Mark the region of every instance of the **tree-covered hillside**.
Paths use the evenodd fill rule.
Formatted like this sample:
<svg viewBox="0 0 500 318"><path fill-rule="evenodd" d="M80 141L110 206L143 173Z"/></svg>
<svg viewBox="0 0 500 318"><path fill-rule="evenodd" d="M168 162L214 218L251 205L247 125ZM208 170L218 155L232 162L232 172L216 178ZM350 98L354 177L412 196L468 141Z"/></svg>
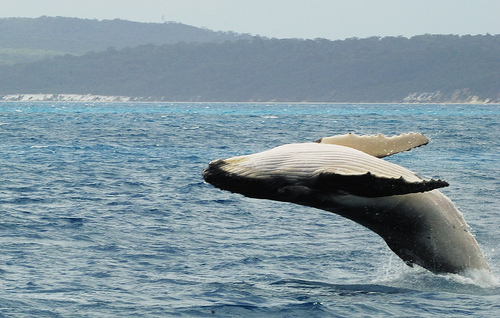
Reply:
<svg viewBox="0 0 500 318"><path fill-rule="evenodd" d="M88 53L82 56L67 55L33 63L0 68L0 94L31 93L65 93L137 96L174 101L307 101L330 102L422 102L470 101L475 99L500 102L500 36L456 36L424 35L411 38L397 37L358 39L350 39L342 41L314 40L285 40L256 38L222 43L182 43L160 46L148 45L120 50L112 49L98 53Z"/></svg>
<svg viewBox="0 0 500 318"><path fill-rule="evenodd" d="M0 18L0 64L11 64L21 61L32 61L43 57L59 55L68 53L78 55L88 52L94 52L103 51L110 47L118 49L148 44L155 44L159 45L183 42L216 42L233 41L239 39L250 38L250 35L242 35L229 32L216 32L179 23L168 22L164 23L143 23L120 20L96 20L60 17L41 17L36 19L28 18Z"/></svg>

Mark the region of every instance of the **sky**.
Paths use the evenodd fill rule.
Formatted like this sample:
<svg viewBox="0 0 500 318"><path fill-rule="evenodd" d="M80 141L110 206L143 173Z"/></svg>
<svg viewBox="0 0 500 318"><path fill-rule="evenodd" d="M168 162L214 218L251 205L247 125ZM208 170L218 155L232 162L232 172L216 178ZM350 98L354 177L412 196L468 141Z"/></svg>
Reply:
<svg viewBox="0 0 500 318"><path fill-rule="evenodd" d="M10 0L0 2L0 18L17 17L63 16L103 20L108 19L119 19L143 22L177 22L218 31L230 31L277 38L324 38L333 40L357 37L362 38L373 36L402 36L409 37L422 34L500 34L500 0L82 0Z"/></svg>

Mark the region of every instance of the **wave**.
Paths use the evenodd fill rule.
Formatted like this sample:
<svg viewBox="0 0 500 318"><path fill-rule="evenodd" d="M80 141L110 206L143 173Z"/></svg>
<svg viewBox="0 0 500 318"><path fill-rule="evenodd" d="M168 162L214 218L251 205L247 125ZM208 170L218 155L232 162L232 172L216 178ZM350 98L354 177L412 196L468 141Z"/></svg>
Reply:
<svg viewBox="0 0 500 318"><path fill-rule="evenodd" d="M323 282L294 279L287 279L285 280L280 280L270 284L274 286L285 286L292 289L315 290L322 289L342 296L349 295L372 294L376 293L383 294L401 294L414 292L415 290L403 287L395 287L376 283L372 284L332 284Z"/></svg>

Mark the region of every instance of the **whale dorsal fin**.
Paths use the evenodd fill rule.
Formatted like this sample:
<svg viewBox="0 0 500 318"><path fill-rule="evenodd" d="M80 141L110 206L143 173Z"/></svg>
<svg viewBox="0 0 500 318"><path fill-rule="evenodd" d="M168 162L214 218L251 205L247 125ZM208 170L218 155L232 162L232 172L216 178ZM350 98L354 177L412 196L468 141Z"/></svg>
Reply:
<svg viewBox="0 0 500 318"><path fill-rule="evenodd" d="M316 141L318 143L334 144L338 145L345 146L359 150L376 157L381 158L405 151L427 144L429 141L425 136L419 133L410 132L410 133L392 136L393 137L388 137L382 134L372 135L365 135L361 136L351 133L343 135L339 135L328 137L324 137Z"/></svg>

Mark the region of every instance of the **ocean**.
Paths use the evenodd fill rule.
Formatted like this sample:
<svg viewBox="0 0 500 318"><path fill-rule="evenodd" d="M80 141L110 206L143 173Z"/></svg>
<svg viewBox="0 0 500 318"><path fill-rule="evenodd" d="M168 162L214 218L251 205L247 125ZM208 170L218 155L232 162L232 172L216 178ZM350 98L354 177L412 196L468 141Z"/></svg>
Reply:
<svg viewBox="0 0 500 318"><path fill-rule="evenodd" d="M494 317L500 315L500 197L500 105L213 103L94 103L48 102L1 102L0 107L0 317L472 317ZM444 179L451 185L441 191L451 198L464 215L493 270L493 277L485 279L448 274L436 275L420 268L409 268L391 252L380 237L355 223L325 211L286 203L253 199L219 190L203 181L201 172L211 160L262 151L282 144L314 141L322 137L345 133L394 135L412 131L424 133L431 141L428 145L386 158L424 176Z"/></svg>

